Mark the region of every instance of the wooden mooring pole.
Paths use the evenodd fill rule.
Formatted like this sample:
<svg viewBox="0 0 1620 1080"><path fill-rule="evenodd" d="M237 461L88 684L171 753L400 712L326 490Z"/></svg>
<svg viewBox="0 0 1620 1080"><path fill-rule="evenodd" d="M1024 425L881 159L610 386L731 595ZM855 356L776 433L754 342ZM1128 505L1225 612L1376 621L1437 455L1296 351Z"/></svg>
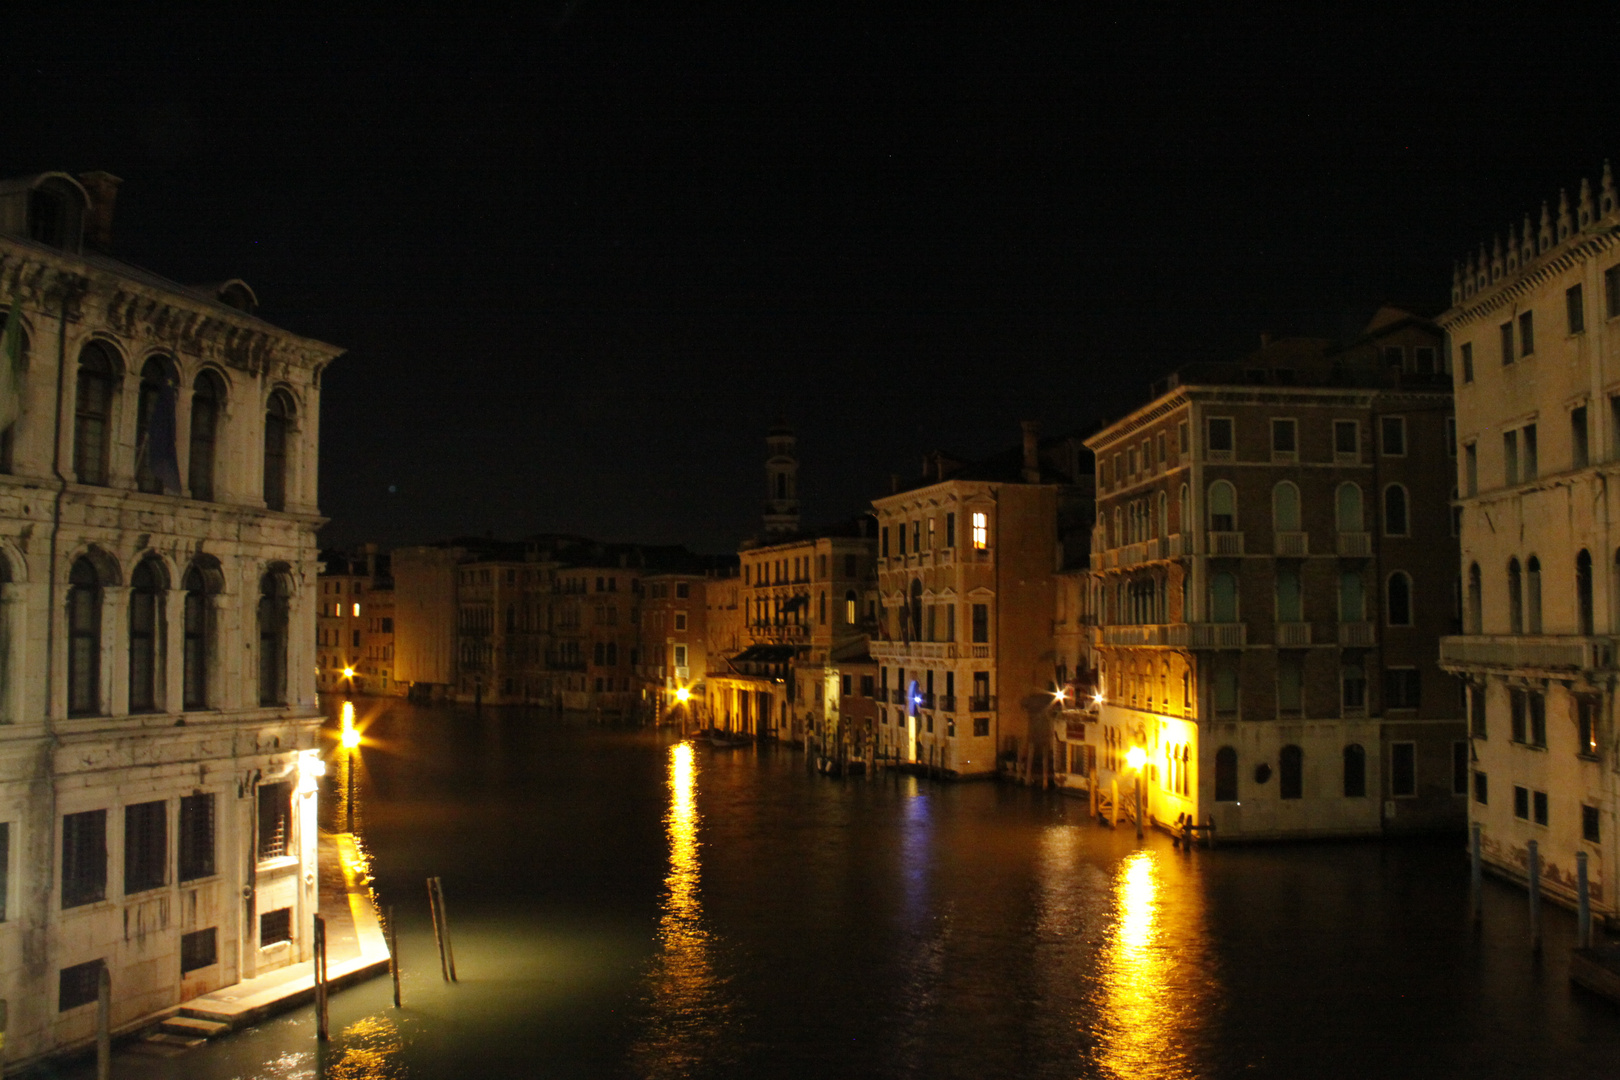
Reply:
<svg viewBox="0 0 1620 1080"><path fill-rule="evenodd" d="M1577 947L1583 949L1591 948L1592 943L1592 925L1589 892L1588 867L1588 854L1584 851L1578 851L1576 855L1577 877Z"/></svg>
<svg viewBox="0 0 1620 1080"><path fill-rule="evenodd" d="M1540 880L1540 864L1538 842L1531 839L1528 843L1529 913L1531 946L1533 951L1539 953L1542 946Z"/></svg>
<svg viewBox="0 0 1620 1080"><path fill-rule="evenodd" d="M446 981L454 982L458 981L456 971L447 910L440 878L434 877L429 879L428 887L435 912L435 931L441 954L441 968Z"/></svg>
<svg viewBox="0 0 1620 1080"><path fill-rule="evenodd" d="M430 902L430 912L436 946L441 962L441 974L444 981L449 981L449 970L445 958L445 950L439 914L438 899L435 889L435 878L430 877L425 880Z"/></svg>
<svg viewBox="0 0 1620 1080"><path fill-rule="evenodd" d="M329 1037L327 971L326 927L324 917L318 914L314 918L313 949L314 984L317 1031L317 1039L322 1042L327 1041Z"/></svg>
<svg viewBox="0 0 1620 1080"><path fill-rule="evenodd" d="M1470 870L1472 917L1476 926L1482 922L1483 906L1483 885L1481 839L1481 824L1476 822L1471 825L1470 834Z"/></svg>
<svg viewBox="0 0 1620 1080"><path fill-rule="evenodd" d="M96 1072L97 1080L110 1080L111 1070L111 1040L110 1035L111 995L110 972L103 963L98 975L96 1026Z"/></svg>
<svg viewBox="0 0 1620 1080"><path fill-rule="evenodd" d="M397 940L397 925L393 904L387 907L388 941L394 1007L401 1008L400 969L400 964Z"/></svg>

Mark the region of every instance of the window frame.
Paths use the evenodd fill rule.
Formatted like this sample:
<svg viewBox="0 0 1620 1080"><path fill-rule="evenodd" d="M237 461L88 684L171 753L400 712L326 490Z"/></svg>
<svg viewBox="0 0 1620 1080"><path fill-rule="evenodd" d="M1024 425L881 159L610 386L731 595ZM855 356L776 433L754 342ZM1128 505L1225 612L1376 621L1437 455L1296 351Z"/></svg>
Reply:
<svg viewBox="0 0 1620 1080"><path fill-rule="evenodd" d="M1408 435L1405 415L1380 415L1379 420L1379 456L1403 458L1408 455ZM1399 444L1399 449L1391 450L1390 431L1399 432L1395 439Z"/></svg>

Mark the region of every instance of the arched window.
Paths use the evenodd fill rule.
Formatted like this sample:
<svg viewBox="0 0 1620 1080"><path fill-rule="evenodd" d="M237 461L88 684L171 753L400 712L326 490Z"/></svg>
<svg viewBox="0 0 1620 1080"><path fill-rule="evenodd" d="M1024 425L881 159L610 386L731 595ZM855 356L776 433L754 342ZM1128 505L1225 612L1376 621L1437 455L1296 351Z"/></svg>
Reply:
<svg viewBox="0 0 1620 1080"><path fill-rule="evenodd" d="M1211 484L1209 490L1209 530L1215 532L1234 532L1237 528L1235 489L1231 483L1221 480Z"/></svg>
<svg viewBox="0 0 1620 1080"><path fill-rule="evenodd" d="M283 705L287 703L287 647L290 586L282 573L272 571L262 575L257 615L259 638L259 701L261 705Z"/></svg>
<svg viewBox="0 0 1620 1080"><path fill-rule="evenodd" d="M1468 574L1468 633L1476 635L1483 634L1483 615L1482 574L1477 563L1471 563Z"/></svg>
<svg viewBox="0 0 1620 1080"><path fill-rule="evenodd" d="M1592 560L1588 551L1583 549L1577 554L1576 565L1576 580L1578 625L1577 632L1582 635L1592 635L1594 631L1594 597Z"/></svg>
<svg viewBox="0 0 1620 1080"><path fill-rule="evenodd" d="M291 400L284 392L276 391L270 396L265 417L263 495L266 506L272 510L285 510L286 504L289 435L292 427L293 409Z"/></svg>
<svg viewBox="0 0 1620 1080"><path fill-rule="evenodd" d="M1157 504L1158 510L1157 532L1160 539L1167 539L1169 535L1169 501L1167 492L1161 491L1158 496Z"/></svg>
<svg viewBox="0 0 1620 1080"><path fill-rule="evenodd" d="M1526 563L1526 595L1527 633L1532 634L1540 634L1542 630L1541 568L1538 557L1530 556Z"/></svg>
<svg viewBox="0 0 1620 1080"><path fill-rule="evenodd" d="M827 595L824 589L818 593L818 625L826 625L827 621Z"/></svg>
<svg viewBox="0 0 1620 1080"><path fill-rule="evenodd" d="M1343 753L1343 796L1349 798L1366 797L1366 756L1364 748L1358 744L1351 743L1345 746Z"/></svg>
<svg viewBox="0 0 1620 1080"><path fill-rule="evenodd" d="M1401 484L1391 484L1384 489L1384 533L1389 536L1404 536L1409 535L1408 504L1406 489Z"/></svg>
<svg viewBox="0 0 1620 1080"><path fill-rule="evenodd" d="M1122 508L1116 506L1114 512L1114 547L1124 546L1128 542L1126 538Z"/></svg>
<svg viewBox="0 0 1620 1080"><path fill-rule="evenodd" d="M146 360L141 372L136 425L136 481L138 490L148 493L179 493L178 463L176 456L175 385L168 362L154 355Z"/></svg>
<svg viewBox="0 0 1620 1080"><path fill-rule="evenodd" d="M1508 567L1509 623L1510 634L1523 634L1523 596L1521 567L1517 557L1510 559Z"/></svg>
<svg viewBox="0 0 1620 1080"><path fill-rule="evenodd" d="M1363 580L1359 571L1345 570L1340 573L1339 586L1340 621L1345 623L1360 622L1366 618L1365 610Z"/></svg>
<svg viewBox="0 0 1620 1080"><path fill-rule="evenodd" d="M857 593L852 589L846 591L844 601L844 621L851 626L857 622ZM951 632L948 639L954 640L954 620L947 619L947 626Z"/></svg>
<svg viewBox="0 0 1620 1080"><path fill-rule="evenodd" d="M1182 484L1179 489L1177 531L1182 533L1193 531L1191 519L1190 492L1188 485ZM1617 551L1617 558L1620 558L1620 551Z"/></svg>
<svg viewBox="0 0 1620 1080"><path fill-rule="evenodd" d="M148 712L157 710L160 655L158 633L162 587L161 567L150 558L139 563L131 577L131 591L129 611L129 711L134 712Z"/></svg>
<svg viewBox="0 0 1620 1080"><path fill-rule="evenodd" d="M1235 575L1225 572L1212 574L1210 587L1211 605L1211 621L1218 623L1232 623L1238 621L1237 579Z"/></svg>
<svg viewBox="0 0 1620 1080"><path fill-rule="evenodd" d="M1230 746L1222 746L1217 751L1215 757L1215 802L1236 802L1238 798L1238 763L1236 749Z"/></svg>
<svg viewBox="0 0 1620 1080"><path fill-rule="evenodd" d="M1289 623L1303 622L1301 587L1299 571L1296 566L1278 565L1276 572L1276 618L1278 622Z"/></svg>
<svg viewBox="0 0 1620 1080"><path fill-rule="evenodd" d="M1386 610L1388 624L1392 626L1412 626L1412 597L1411 578L1403 571L1396 571L1388 577L1386 589Z"/></svg>
<svg viewBox="0 0 1620 1080"><path fill-rule="evenodd" d="M184 606L183 681L183 708L187 710L202 710L209 708L208 669L214 652L213 615L210 596L218 591L222 577L216 565L194 563L188 569L182 583L185 591Z"/></svg>
<svg viewBox="0 0 1620 1080"><path fill-rule="evenodd" d="M1303 795L1303 752L1299 746L1291 744L1282 747L1279 756L1279 796L1283 799L1301 799Z"/></svg>
<svg viewBox="0 0 1620 1080"><path fill-rule="evenodd" d="M68 596L68 629L69 645L68 668L68 715L73 716L96 715L100 710L100 642L102 595L100 575L89 558L81 557L73 564L70 574Z"/></svg>
<svg viewBox="0 0 1620 1080"><path fill-rule="evenodd" d="M1297 532L1301 530L1300 497L1298 486L1285 480L1274 487L1272 495L1272 506L1275 532Z"/></svg>
<svg viewBox="0 0 1620 1080"><path fill-rule="evenodd" d="M215 475L218 428L224 397L223 386L218 375L208 370L200 373L194 384L191 407L188 478L190 495L194 500L211 501L215 496Z"/></svg>
<svg viewBox="0 0 1620 1080"><path fill-rule="evenodd" d="M1362 494L1361 489L1354 483L1347 482L1339 485L1336 495L1336 522L1337 530L1342 533L1352 533L1365 531Z"/></svg>
<svg viewBox="0 0 1620 1080"><path fill-rule="evenodd" d="M108 455L111 438L112 403L115 363L107 347L97 342L91 342L81 351L78 367L75 418L74 470L78 483L104 485L108 483Z"/></svg>
<svg viewBox="0 0 1620 1080"><path fill-rule="evenodd" d="M910 630L910 640L917 641L922 640L923 607L922 602L922 587L920 579L914 579L910 588L909 614Z"/></svg>

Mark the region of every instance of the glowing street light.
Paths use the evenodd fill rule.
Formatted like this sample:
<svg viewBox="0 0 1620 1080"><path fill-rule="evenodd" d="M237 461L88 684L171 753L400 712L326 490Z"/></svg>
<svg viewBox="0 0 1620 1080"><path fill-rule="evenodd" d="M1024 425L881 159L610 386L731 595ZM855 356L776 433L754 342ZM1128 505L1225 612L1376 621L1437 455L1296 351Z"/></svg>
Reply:
<svg viewBox="0 0 1620 1080"><path fill-rule="evenodd" d="M347 749L353 749L359 747L361 740L361 735L358 729L351 726L343 729L341 733L341 745Z"/></svg>
<svg viewBox="0 0 1620 1080"><path fill-rule="evenodd" d="M678 703L684 704L689 701L691 694L690 688L682 687L675 690L675 697Z"/></svg>
<svg viewBox="0 0 1620 1080"><path fill-rule="evenodd" d="M1126 757L1129 768L1135 771L1140 772L1146 761L1146 751L1140 746L1132 746L1128 751Z"/></svg>

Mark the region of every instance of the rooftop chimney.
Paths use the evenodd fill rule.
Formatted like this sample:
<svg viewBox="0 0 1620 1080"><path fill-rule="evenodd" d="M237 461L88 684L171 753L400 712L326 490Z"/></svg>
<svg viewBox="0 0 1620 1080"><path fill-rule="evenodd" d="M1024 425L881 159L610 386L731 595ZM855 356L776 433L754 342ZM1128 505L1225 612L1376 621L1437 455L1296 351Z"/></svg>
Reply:
<svg viewBox="0 0 1620 1080"><path fill-rule="evenodd" d="M90 197L90 203L84 224L84 244L102 252L110 252L112 223L118 189L122 182L121 178L104 171L93 171L80 174L79 180Z"/></svg>
<svg viewBox="0 0 1620 1080"><path fill-rule="evenodd" d="M1038 447L1039 425L1037 421L1027 420L1021 422L1023 437L1023 450L1022 475L1024 482L1034 484L1040 481L1039 451Z"/></svg>

